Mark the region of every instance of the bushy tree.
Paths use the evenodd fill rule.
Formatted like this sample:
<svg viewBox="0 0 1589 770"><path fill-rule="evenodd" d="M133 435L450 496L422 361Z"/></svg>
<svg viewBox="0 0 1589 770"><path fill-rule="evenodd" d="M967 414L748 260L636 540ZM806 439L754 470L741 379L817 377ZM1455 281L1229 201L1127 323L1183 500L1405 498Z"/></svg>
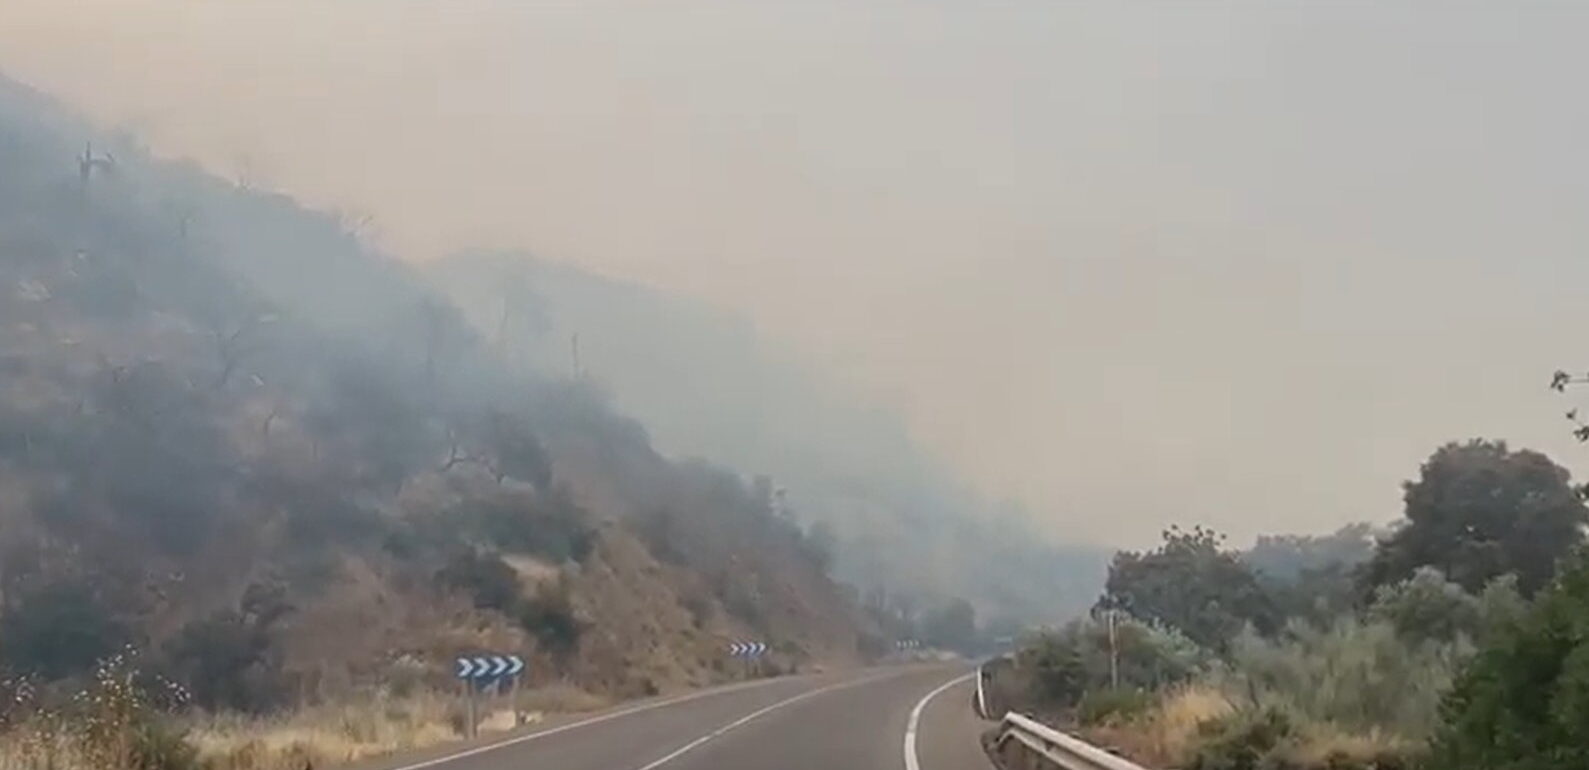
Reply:
<svg viewBox="0 0 1589 770"><path fill-rule="evenodd" d="M1260 535L1253 547L1241 555L1242 559L1263 577L1283 581L1294 581L1308 573L1339 567L1351 568L1372 558L1376 544L1374 529L1370 524L1359 522L1346 525L1327 535Z"/></svg>
<svg viewBox="0 0 1589 770"><path fill-rule="evenodd" d="M527 595L515 571L500 556L466 549L456 553L445 567L437 573L437 581L447 587L468 593L477 608L494 610L510 617L548 649L557 654L566 654L574 649L584 629L577 618L567 586L561 580Z"/></svg>
<svg viewBox="0 0 1589 770"><path fill-rule="evenodd" d="M1260 584L1271 603L1276 616L1280 618L1303 620L1325 626L1341 615L1352 614L1360 602L1360 585L1357 571L1340 564L1333 564L1322 568L1304 570L1289 580L1276 580L1260 575Z"/></svg>
<svg viewBox="0 0 1589 770"><path fill-rule="evenodd" d="M1147 552L1120 551L1109 566L1105 595L1099 600L1099 608L1124 610L1137 618L1173 626L1200 645L1217 649L1222 648L1248 623L1266 632L1277 626L1273 604L1258 583L1253 572L1236 551L1223 548L1223 536L1200 526L1188 531L1173 527L1164 532L1161 547Z"/></svg>
<svg viewBox="0 0 1589 770"><path fill-rule="evenodd" d="M1211 655L1175 629L1148 623L1123 615L1117 615L1112 644L1107 616L1100 613L1098 617L1078 619L1058 630L1040 634L1026 643L1018 656L1021 667L1029 671L1035 698L1052 705L1073 706L1089 693L1113 689L1117 673L1120 689L1157 689L1185 680L1210 663Z"/></svg>
<svg viewBox="0 0 1589 770"><path fill-rule="evenodd" d="M271 706L277 698L277 662L271 652L273 625L294 609L287 601L282 587L274 584L253 584L246 589L236 609L224 610L188 624L166 647L167 655L196 704L210 708L230 708L255 711Z"/></svg>
<svg viewBox="0 0 1589 770"><path fill-rule="evenodd" d="M1405 484L1405 523L1390 537L1383 541L1365 573L1370 588L1409 579L1419 567L1434 567L1472 594L1494 579L1509 572L1518 576L1518 587L1526 597L1549 583L1558 560L1583 541L1589 511L1571 486L1569 473L1541 453L1527 450L1511 451L1504 442L1478 440L1440 447L1422 466L1419 479Z"/></svg>
<svg viewBox="0 0 1589 770"><path fill-rule="evenodd" d="M329 445L321 454L326 458L346 456L357 461L359 477L374 487L391 490L400 489L408 477L434 461L442 454L441 443L420 399L412 391L401 386L402 380L373 362L351 359L339 363L331 373L320 397L309 407L305 423L317 441Z"/></svg>
<svg viewBox="0 0 1589 770"><path fill-rule="evenodd" d="M934 646L949 649L968 651L975 647L977 640L977 630L974 607L964 598L954 598L934 612L928 614L923 623L922 634L926 642Z"/></svg>
<svg viewBox="0 0 1589 770"><path fill-rule="evenodd" d="M807 528L802 551L824 572L830 572L839 547L839 538L833 527L825 521L815 521Z"/></svg>
<svg viewBox="0 0 1589 770"><path fill-rule="evenodd" d="M1444 726L1434 744L1432 766L1448 770L1548 770L1589 767L1589 558L1579 555L1554 586L1543 592L1529 611L1515 624L1498 631L1458 680L1444 707Z"/></svg>
<svg viewBox="0 0 1589 770"><path fill-rule="evenodd" d="M1479 643L1488 644L1504 634L1509 633L1526 617L1531 605L1521 594L1517 587L1516 575L1505 575L1491 582L1478 597L1481 626L1474 637Z"/></svg>
<svg viewBox="0 0 1589 770"><path fill-rule="evenodd" d="M1481 611L1479 599L1445 577L1440 571L1431 567L1419 567L1410 579L1393 585L1380 586L1368 611L1371 618L1387 622L1408 639L1450 641L1464 635L1474 636L1481 625Z"/></svg>
<svg viewBox="0 0 1589 770"><path fill-rule="evenodd" d="M560 489L544 494L526 494L507 491L468 499L443 514L423 522L430 536L437 541L459 536L495 550L534 555L553 562L584 561L595 546L596 534L585 513Z"/></svg>
<svg viewBox="0 0 1589 770"><path fill-rule="evenodd" d="M554 584L542 587L531 597L521 602L516 610L516 618L522 627L534 635L544 648L556 655L562 656L570 654L576 649L584 628L575 611L567 584L561 580Z"/></svg>
<svg viewBox="0 0 1589 770"><path fill-rule="evenodd" d="M1242 554L1243 561L1252 567L1261 586L1270 599L1278 616L1305 619L1318 624L1327 624L1341 614L1351 612L1361 599L1358 574L1363 564L1372 557L1376 544L1373 528L1368 524L1356 523L1347 525L1328 535L1265 535L1258 537L1255 546Z"/></svg>
<svg viewBox="0 0 1589 770"><path fill-rule="evenodd" d="M86 671L132 639L131 631L118 619L89 582L81 580L61 580L42 584L27 591L0 612L0 662L13 671L52 679Z"/></svg>
<svg viewBox="0 0 1589 770"><path fill-rule="evenodd" d="M522 599L521 588L517 575L512 568L498 556L466 548L458 550L436 576L437 582L446 587L463 592L469 596L476 607L512 614Z"/></svg>

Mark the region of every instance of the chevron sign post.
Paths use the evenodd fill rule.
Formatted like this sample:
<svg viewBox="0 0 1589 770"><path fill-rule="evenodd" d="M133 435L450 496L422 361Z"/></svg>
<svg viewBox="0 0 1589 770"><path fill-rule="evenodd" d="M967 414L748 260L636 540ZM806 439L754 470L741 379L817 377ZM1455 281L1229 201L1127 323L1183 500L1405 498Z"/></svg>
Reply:
<svg viewBox="0 0 1589 770"><path fill-rule="evenodd" d="M525 668L522 659L515 655L483 655L471 657L461 657L456 660L457 671L456 675L460 679L481 683L493 682L504 678L517 676Z"/></svg>
<svg viewBox="0 0 1589 770"><path fill-rule="evenodd" d="M733 641L728 644L728 651L730 656L743 660L745 674L747 678L753 675L755 669L760 668L757 664L762 656L767 650L767 645L760 642Z"/></svg>
<svg viewBox="0 0 1589 770"><path fill-rule="evenodd" d="M458 657L455 661L455 676L464 683L467 696L468 712L468 736L473 737L477 734L476 693L483 688L495 685L499 692L501 682L508 681L516 695L518 676L525 668L523 660L515 655L488 655Z"/></svg>
<svg viewBox="0 0 1589 770"><path fill-rule="evenodd" d="M734 657L755 658L759 657L766 652L767 647L764 643L756 642L744 642L736 641L729 644L729 654Z"/></svg>

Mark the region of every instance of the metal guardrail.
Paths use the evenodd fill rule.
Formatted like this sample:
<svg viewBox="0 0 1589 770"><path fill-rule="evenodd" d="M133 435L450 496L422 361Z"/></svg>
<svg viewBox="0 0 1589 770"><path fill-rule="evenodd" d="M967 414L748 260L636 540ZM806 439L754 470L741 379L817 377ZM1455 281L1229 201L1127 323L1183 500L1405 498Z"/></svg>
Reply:
<svg viewBox="0 0 1589 770"><path fill-rule="evenodd" d="M1009 712L1002 719L987 748L995 761L1005 770L1146 770L1140 766L1019 713ZM985 690L986 669L979 666L976 677L977 683L974 706L980 717L992 719Z"/></svg>
<svg viewBox="0 0 1589 770"><path fill-rule="evenodd" d="M991 719L985 691L985 685L987 674L984 666L979 666L975 675L976 685L973 705L975 714L982 719Z"/></svg>
<svg viewBox="0 0 1589 770"><path fill-rule="evenodd" d="M991 749L996 759L1005 770L1146 770L1138 765L1038 722L1026 716L1012 712L1006 715L1000 725L997 736Z"/></svg>

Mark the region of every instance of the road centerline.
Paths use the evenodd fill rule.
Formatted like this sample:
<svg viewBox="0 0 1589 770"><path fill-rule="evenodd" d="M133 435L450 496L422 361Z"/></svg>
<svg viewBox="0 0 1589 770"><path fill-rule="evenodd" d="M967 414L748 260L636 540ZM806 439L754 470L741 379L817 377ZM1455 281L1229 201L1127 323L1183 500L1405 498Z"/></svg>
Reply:
<svg viewBox="0 0 1589 770"><path fill-rule="evenodd" d="M716 728L712 731L695 739L664 756L638 768L635 770L654 770L717 738L737 728L768 714L801 701L826 693L867 684L899 675L898 671L887 674L868 677L863 679L835 683L801 693L757 710Z"/></svg>
<svg viewBox="0 0 1589 770"><path fill-rule="evenodd" d="M773 684L778 679L766 679L739 683L725 687L703 690L657 701L638 704L570 723L482 745L423 761L398 767L391 770L420 770L530 742L565 732L599 724L619 718L705 698Z"/></svg>

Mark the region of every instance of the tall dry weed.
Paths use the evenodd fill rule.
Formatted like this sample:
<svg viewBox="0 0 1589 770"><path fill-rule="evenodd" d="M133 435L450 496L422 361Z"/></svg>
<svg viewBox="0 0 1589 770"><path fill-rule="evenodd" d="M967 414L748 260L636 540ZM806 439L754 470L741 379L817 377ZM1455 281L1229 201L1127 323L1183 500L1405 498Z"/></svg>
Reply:
<svg viewBox="0 0 1589 770"><path fill-rule="evenodd" d="M1094 740L1111 747L1151 767L1177 767L1194 753L1203 727L1233 714L1236 708L1220 689L1206 684L1189 684L1176 687L1164 693L1153 707L1125 721L1088 730L1087 735Z"/></svg>

